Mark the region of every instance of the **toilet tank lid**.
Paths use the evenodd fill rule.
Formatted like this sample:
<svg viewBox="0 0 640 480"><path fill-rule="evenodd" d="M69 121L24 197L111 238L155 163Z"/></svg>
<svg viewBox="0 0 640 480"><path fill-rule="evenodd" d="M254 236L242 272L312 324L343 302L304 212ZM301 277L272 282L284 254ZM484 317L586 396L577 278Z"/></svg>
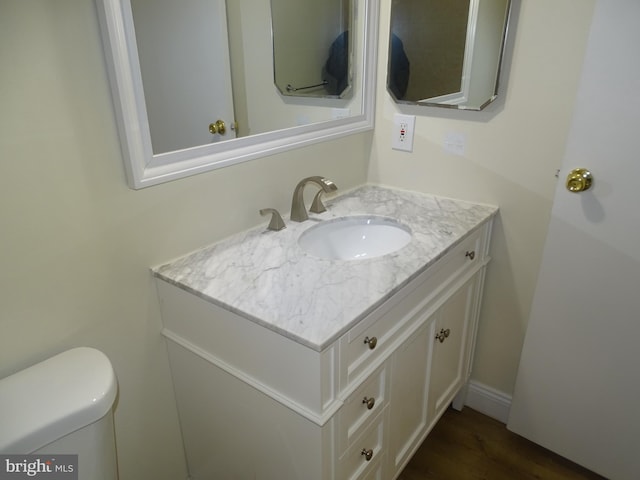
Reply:
<svg viewBox="0 0 640 480"><path fill-rule="evenodd" d="M79 347L64 352L0 380L0 453L27 454L100 419L111 410L117 391L117 382L110 360L101 351L87 347Z"/></svg>

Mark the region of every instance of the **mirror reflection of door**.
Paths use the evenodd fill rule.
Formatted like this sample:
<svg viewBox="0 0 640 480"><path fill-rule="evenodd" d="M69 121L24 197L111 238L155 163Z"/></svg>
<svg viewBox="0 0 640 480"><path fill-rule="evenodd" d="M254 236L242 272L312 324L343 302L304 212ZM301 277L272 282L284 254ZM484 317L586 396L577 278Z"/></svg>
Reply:
<svg viewBox="0 0 640 480"><path fill-rule="evenodd" d="M349 40L349 32L351 23L350 0L271 0L274 65L274 83L282 95L319 97L330 96L344 96L351 84L351 48Z"/></svg>
<svg viewBox="0 0 640 480"><path fill-rule="evenodd" d="M511 0L392 0L388 79L388 90L398 102L480 110L494 99L497 93L497 83L503 51Z"/></svg>
<svg viewBox="0 0 640 480"><path fill-rule="evenodd" d="M464 61L464 56L470 0L393 0L391 24L392 39L390 56L392 64L402 65L404 55L408 61L410 74L405 82L396 72L390 71L395 77L396 96L400 95L399 99L417 102L426 99L460 92Z"/></svg>
<svg viewBox="0 0 640 480"><path fill-rule="evenodd" d="M149 126L154 154L163 153L235 138L235 132L232 128L234 119L225 0L131 0ZM224 134L211 134L209 125L222 119L226 126Z"/></svg>

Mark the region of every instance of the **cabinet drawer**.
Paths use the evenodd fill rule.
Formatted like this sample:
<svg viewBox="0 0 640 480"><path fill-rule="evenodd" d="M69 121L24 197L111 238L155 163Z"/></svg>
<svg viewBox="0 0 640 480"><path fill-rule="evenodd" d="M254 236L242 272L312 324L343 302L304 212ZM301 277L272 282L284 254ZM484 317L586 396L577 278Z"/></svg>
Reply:
<svg viewBox="0 0 640 480"><path fill-rule="evenodd" d="M386 455L384 454L378 456L375 460L373 458L370 465L358 476L354 477L348 480L386 480L386 477L384 476L386 459Z"/></svg>
<svg viewBox="0 0 640 480"><path fill-rule="evenodd" d="M344 452L353 442L372 422L388 403L388 383L387 368L383 367L375 372L346 399L338 414L338 452Z"/></svg>
<svg viewBox="0 0 640 480"><path fill-rule="evenodd" d="M486 227L476 231L447 253L425 272L406 287L391 298L348 332L340 340L339 350L340 360L340 388L344 389L352 382L381 363L396 345L395 341L402 341L401 336L406 335L413 325L426 317L422 314L443 294L450 282L475 267L482 265L485 255L485 247Z"/></svg>
<svg viewBox="0 0 640 480"><path fill-rule="evenodd" d="M339 464L339 473L338 478L342 480L352 480L370 478L376 478L374 474L380 463L385 452L384 440L387 409L383 409L368 428L355 440L353 444L340 459Z"/></svg>
<svg viewBox="0 0 640 480"><path fill-rule="evenodd" d="M474 232L451 250L441 259L444 269L446 270L445 275L455 275L465 271L480 263L482 263L486 254L486 248L485 244L486 232L487 226Z"/></svg>

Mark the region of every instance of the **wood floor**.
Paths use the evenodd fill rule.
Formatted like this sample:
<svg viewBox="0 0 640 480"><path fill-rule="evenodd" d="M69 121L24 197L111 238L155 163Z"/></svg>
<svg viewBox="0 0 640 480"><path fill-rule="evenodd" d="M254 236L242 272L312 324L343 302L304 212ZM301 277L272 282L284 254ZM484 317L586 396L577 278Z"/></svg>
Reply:
<svg viewBox="0 0 640 480"><path fill-rule="evenodd" d="M432 431L400 476L397 480L603 480L603 478L507 430L504 424L465 407L462 412L449 409Z"/></svg>

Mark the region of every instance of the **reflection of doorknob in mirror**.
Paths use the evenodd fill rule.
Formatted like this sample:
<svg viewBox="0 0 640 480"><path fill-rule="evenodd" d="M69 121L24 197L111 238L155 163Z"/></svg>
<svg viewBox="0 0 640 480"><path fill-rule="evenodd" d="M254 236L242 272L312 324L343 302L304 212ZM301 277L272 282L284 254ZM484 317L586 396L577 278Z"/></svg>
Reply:
<svg viewBox="0 0 640 480"><path fill-rule="evenodd" d="M226 133L226 128L225 124L223 120L219 120L214 123L209 124L209 130L211 134L218 134L222 135Z"/></svg>
<svg viewBox="0 0 640 480"><path fill-rule="evenodd" d="M590 171L586 169L582 168L576 168L569 173L567 177L566 184L566 188L571 192L576 192L574 193L582 192L588 190L591 186L593 181L593 177Z"/></svg>

